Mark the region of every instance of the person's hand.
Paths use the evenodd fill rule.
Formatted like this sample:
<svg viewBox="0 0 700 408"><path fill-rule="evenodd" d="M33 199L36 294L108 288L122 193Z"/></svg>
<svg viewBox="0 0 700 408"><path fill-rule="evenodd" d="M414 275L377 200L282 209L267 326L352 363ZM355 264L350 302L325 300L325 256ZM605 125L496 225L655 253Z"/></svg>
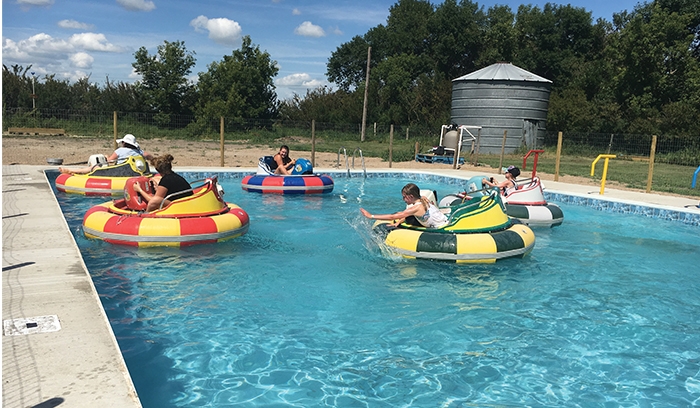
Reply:
<svg viewBox="0 0 700 408"><path fill-rule="evenodd" d="M362 208L360 208L360 212L367 218L372 218L372 215L366 210Z"/></svg>
<svg viewBox="0 0 700 408"><path fill-rule="evenodd" d="M135 182L133 185L134 190L138 193L142 193L142 190L139 184Z"/></svg>

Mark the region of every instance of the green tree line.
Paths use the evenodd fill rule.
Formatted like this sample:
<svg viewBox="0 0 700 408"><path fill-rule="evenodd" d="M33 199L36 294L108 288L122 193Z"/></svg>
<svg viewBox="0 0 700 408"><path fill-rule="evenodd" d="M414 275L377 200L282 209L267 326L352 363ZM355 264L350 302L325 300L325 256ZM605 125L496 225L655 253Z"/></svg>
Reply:
<svg viewBox="0 0 700 408"><path fill-rule="evenodd" d="M162 126L175 126L175 115L193 115L190 124L193 135L211 125L211 118L225 116L227 120L276 119L338 123L359 123L362 118L364 90L368 88L368 122L437 128L450 121L452 79L504 60L553 81L547 129L569 132L663 134L695 139L700 133L700 24L700 0L655 0L613 15L611 21L593 18L584 8L546 3L542 8L523 4L515 11L501 4L486 9L469 0L446 0L437 5L425 0L400 0L391 7L386 24L381 24L339 46L327 62L327 77L332 86L318 88L284 101L278 101L273 80L278 71L275 61L245 36L239 49L210 64L194 84L186 79L195 63L195 53L186 49L184 42L164 42L153 56L143 47L134 54L133 67L142 79L132 84L107 80L102 88L85 77L74 83L48 75L35 81L30 67L3 66L3 108L36 108L156 113ZM371 51L369 83L365 83L368 47ZM32 85L41 98L31 101Z"/></svg>
<svg viewBox="0 0 700 408"><path fill-rule="evenodd" d="M506 61L553 81L547 124L547 129L572 132L659 134L693 137L700 135L700 27L700 0L658 0L637 5L633 11L614 14L611 22L604 19L593 21L591 12L573 6L548 3L542 8L522 4L515 13L507 6L496 6L486 9L468 0L446 0L436 6L425 0L400 0L392 7L386 24L377 26L337 48L328 61L327 77L339 90L317 89L282 103L281 112L297 119L335 120L336 110L350 107L351 120L359 121L365 86L369 96L368 115L370 122L411 124L422 123L437 128L450 120L451 80L497 62ZM365 83L368 46L371 50L369 83Z"/></svg>

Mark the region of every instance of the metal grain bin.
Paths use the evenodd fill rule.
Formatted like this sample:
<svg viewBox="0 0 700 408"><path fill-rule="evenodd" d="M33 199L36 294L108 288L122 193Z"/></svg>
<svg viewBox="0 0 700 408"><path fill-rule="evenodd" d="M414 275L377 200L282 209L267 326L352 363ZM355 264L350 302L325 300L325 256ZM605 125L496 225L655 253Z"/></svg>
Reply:
<svg viewBox="0 0 700 408"><path fill-rule="evenodd" d="M479 148L480 153L500 153L503 142L503 133L507 131L505 150L509 154L524 145L528 150L538 148L544 136L548 105L552 81L536 75L509 63L497 63L453 80L451 117L452 123L460 125L475 125L482 126Z"/></svg>

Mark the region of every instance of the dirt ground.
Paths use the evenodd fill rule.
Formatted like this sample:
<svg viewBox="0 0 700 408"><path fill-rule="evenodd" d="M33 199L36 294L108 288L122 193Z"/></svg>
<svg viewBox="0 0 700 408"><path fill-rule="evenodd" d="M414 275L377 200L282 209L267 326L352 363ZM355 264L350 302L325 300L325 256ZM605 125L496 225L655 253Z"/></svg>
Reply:
<svg viewBox="0 0 700 408"><path fill-rule="evenodd" d="M47 159L63 159L63 166L72 166L79 167L86 164L90 155L100 153L108 156L114 151L114 145L112 140L65 136L12 136L4 135L2 139L2 164L48 165ZM220 143L211 141L183 141L159 139L140 140L141 148L155 155L170 153L175 159L174 168L195 166L204 167L221 167ZM268 147L241 143L226 142L224 149L224 167L256 167L260 156L275 154L276 150ZM392 162L392 168L399 169L433 170L452 169L452 165L420 163L415 161ZM338 153L315 152L316 168L335 168L338 160ZM595 181L583 177L559 176L560 182L584 185L598 185ZM366 157L364 162L367 169L389 168L389 163L379 158ZM481 172L485 174L498 174L497 170L489 167L467 165L460 166L462 170ZM297 158L302 157L311 159L311 151L290 151L290 157ZM553 175L537 172L538 176L543 180L554 180ZM361 169L361 160L355 157L355 169ZM613 188L626 189L609 181L606 185ZM340 156L340 168L345 169L344 157ZM529 172L523 171L521 178L530 176ZM352 155L347 159L352 166Z"/></svg>

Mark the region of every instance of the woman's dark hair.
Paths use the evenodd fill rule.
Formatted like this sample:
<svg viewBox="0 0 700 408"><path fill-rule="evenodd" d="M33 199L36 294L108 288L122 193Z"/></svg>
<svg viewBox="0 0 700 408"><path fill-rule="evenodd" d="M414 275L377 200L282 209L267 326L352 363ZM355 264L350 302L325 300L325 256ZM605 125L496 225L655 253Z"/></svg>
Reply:
<svg viewBox="0 0 700 408"><path fill-rule="evenodd" d="M172 155L168 154L163 155L155 157L151 160L151 165L162 175L173 173L172 168L172 163L174 159Z"/></svg>

